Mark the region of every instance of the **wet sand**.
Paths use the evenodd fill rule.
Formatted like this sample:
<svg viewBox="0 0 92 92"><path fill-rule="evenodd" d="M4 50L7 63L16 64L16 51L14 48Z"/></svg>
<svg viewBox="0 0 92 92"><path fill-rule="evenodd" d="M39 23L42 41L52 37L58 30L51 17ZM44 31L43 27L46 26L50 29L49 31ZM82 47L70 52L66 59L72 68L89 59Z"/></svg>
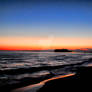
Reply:
<svg viewBox="0 0 92 92"><path fill-rule="evenodd" d="M49 82L49 81L58 79L67 77L75 75L76 74L70 74L62 76L54 77L50 79L45 80L37 84L32 85L25 87L17 89L11 92L36 92L45 85L45 83Z"/></svg>
<svg viewBox="0 0 92 92"><path fill-rule="evenodd" d="M77 86L76 83L77 83L76 81L78 81L79 84L83 85L81 81L87 81L85 82L92 80L91 77L92 79L92 58L87 61L82 62L75 64L66 65L60 66L47 67L43 68L43 66L40 70L40 68L30 69L25 70L23 69L24 71L22 72L26 72L28 70L34 71L38 70L37 71L45 69L51 71L49 70L57 69L61 69L63 68L69 71L71 71L75 73L75 75L71 76L72 75L68 76L68 75L61 77L63 76L55 77L56 75L52 73L54 72L50 72L50 74L46 75L46 76L34 79L32 78L27 78L20 81L20 83L16 83L12 85L11 84L7 85L1 87L0 90L2 90L2 92L11 92L15 91L14 92L18 91L16 92L46 92L43 90L47 90L48 91L52 89L51 86L55 87L54 88L53 91L55 91L57 89L61 90L57 87L64 87L63 83L64 85L65 83L69 85L70 87L70 84L69 83L71 83ZM0 71L0 74L4 74L8 73L10 74L13 72L9 71ZM20 73L21 71L22 70L18 71L20 70L17 71L12 73ZM53 85L53 81L55 81L55 82ZM81 66L85 66L86 67L81 67ZM68 87L66 84L65 87ZM74 84L73 81L75 81L75 82ZM55 84L57 85L54 86L54 84ZM68 84L67 82L70 81L69 82ZM12 91L10 90L14 90L13 91ZM53 77L55 78L52 78ZM46 81L43 81L44 80ZM52 85L49 85L50 84ZM44 91L41 91L42 90Z"/></svg>
<svg viewBox="0 0 92 92"><path fill-rule="evenodd" d="M81 90L82 88L82 92L83 91L87 90L86 92L90 92L88 90L91 90L91 86L90 82L92 82L92 67L80 67L76 72L78 73L74 74L71 74L63 76L60 76L45 80L37 84L28 86L26 87L21 88L11 91L14 92L54 92L52 91L57 92L62 92L60 91L64 90L64 92L68 91L75 92L74 90L78 91L77 92Z"/></svg>
<svg viewBox="0 0 92 92"><path fill-rule="evenodd" d="M63 92L61 91L66 92L76 92L74 91L79 92L80 91L81 92L85 92L83 91L88 92L90 92L92 90L91 86L92 87L91 83L92 81L92 67L82 67L78 69L76 74L72 76L64 77L66 78L61 78L49 81L50 82L46 82L44 86L40 89L38 89L40 90L36 92L50 92L48 91L53 92Z"/></svg>

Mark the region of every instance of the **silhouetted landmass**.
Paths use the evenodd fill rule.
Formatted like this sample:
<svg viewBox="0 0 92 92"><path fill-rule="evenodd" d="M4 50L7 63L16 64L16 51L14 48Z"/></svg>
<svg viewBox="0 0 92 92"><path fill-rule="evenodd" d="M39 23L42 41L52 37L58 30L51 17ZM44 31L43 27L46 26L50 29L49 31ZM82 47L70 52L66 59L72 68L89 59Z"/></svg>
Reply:
<svg viewBox="0 0 92 92"><path fill-rule="evenodd" d="M73 52L71 50L65 49L55 49L54 52Z"/></svg>

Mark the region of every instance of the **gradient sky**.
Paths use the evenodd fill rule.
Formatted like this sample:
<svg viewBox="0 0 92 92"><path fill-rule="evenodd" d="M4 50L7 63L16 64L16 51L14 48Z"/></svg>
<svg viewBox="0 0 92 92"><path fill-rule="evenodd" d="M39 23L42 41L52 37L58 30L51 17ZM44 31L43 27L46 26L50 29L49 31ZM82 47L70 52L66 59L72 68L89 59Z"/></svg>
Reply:
<svg viewBox="0 0 92 92"><path fill-rule="evenodd" d="M30 49L45 49L64 48L92 48L92 1L90 0L0 0L0 48L1 50L5 49L3 50L21 49L19 50L25 49L29 50Z"/></svg>

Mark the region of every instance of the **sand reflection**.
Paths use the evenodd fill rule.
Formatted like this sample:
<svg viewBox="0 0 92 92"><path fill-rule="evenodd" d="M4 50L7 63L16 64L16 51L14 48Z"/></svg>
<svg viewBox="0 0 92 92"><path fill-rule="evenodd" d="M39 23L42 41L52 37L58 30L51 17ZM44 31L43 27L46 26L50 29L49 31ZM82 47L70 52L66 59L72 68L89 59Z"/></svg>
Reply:
<svg viewBox="0 0 92 92"><path fill-rule="evenodd" d="M57 79L71 76L76 75L74 74L67 74L69 75L57 76L59 77L54 77L50 79L45 80L37 84L31 85L21 88L17 89L11 92L37 92L37 90L39 90L46 82Z"/></svg>

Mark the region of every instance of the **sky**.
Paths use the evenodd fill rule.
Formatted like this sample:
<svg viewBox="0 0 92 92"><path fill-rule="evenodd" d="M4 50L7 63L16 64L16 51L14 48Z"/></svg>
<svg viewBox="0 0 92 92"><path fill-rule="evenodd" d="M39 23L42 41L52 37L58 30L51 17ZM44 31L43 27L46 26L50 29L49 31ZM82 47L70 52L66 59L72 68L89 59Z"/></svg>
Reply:
<svg viewBox="0 0 92 92"><path fill-rule="evenodd" d="M88 48L92 48L92 1L90 0L0 0L0 50L20 50L47 49L66 48L71 49Z"/></svg>

